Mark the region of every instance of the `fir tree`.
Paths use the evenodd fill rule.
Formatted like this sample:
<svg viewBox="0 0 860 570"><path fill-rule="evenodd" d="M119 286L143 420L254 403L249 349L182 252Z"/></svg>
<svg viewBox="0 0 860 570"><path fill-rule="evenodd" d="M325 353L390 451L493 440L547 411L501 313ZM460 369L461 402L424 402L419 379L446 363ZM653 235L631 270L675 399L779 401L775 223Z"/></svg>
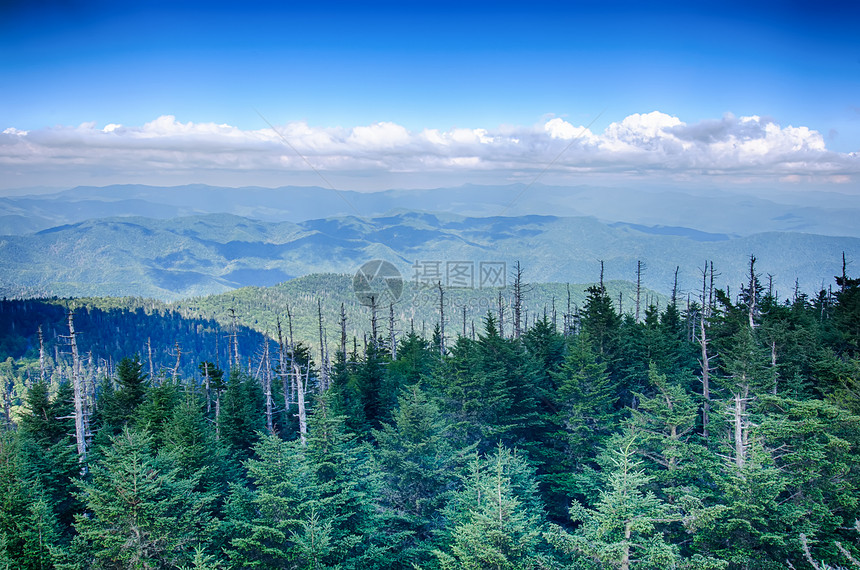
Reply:
<svg viewBox="0 0 860 570"><path fill-rule="evenodd" d="M680 558L676 547L666 541L659 525L680 520L678 513L651 493L643 490L651 480L642 469L640 460L636 459L632 439L625 446L608 452L611 467L594 509L588 509L577 503L571 507L571 519L583 523L574 534L570 534L557 526L547 537L574 562L580 556L592 560L601 568L615 568L622 570L639 567L646 568L671 568L678 564Z"/></svg>
<svg viewBox="0 0 860 570"><path fill-rule="evenodd" d="M538 497L534 474L519 455L500 445L494 454L485 458L476 457L470 464L464 479L464 485L445 510L449 525L446 534L449 544L435 552L442 569L533 569L549 567L551 562L543 536L545 528L544 515Z"/></svg>
<svg viewBox="0 0 860 570"><path fill-rule="evenodd" d="M104 452L104 458L91 467L91 480L80 482L80 497L86 508L86 513L76 517L77 536L73 545L77 555L95 560L101 568L146 568L176 566L191 559L196 546L206 544L213 529L209 508L213 498L194 490L198 483L196 478L181 478L169 455L153 453L152 437L125 427L122 432L111 440L112 446Z"/></svg>

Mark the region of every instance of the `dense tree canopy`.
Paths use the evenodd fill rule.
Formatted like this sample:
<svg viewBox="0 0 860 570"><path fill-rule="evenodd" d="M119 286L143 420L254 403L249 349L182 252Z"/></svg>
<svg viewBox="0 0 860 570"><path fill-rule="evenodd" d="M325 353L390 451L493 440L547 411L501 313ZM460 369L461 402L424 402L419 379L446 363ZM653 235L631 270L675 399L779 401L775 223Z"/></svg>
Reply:
<svg viewBox="0 0 860 570"><path fill-rule="evenodd" d="M711 569L850 568L860 554L860 382L860 280L840 277L834 292L779 300L759 283L752 258L749 277L737 297L718 289L692 302L646 307L641 320L620 311L600 284L589 288L581 311L527 319L517 339L506 314L489 312L474 331L431 328L429 338L413 330L399 337L347 339L332 354L288 337L253 350L223 335L216 362L206 350L191 354L195 363L150 377L148 359L140 345L94 374L75 374L68 355L28 353L4 363L4 420L0 448L0 568L621 568L707 568ZM79 464L72 382L78 381L84 403L88 455ZM132 311L127 326L135 328L144 316Z"/></svg>

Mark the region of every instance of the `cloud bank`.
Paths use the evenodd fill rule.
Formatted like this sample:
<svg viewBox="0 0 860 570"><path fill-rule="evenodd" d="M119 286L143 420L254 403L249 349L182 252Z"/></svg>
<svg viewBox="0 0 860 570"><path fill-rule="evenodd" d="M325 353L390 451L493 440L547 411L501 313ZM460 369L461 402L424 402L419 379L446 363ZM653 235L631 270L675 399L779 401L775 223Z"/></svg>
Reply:
<svg viewBox="0 0 860 570"><path fill-rule="evenodd" d="M125 177L127 181L146 182L148 176L175 177L188 181L207 173L230 173L253 184L260 173L283 175L318 172L368 178L392 173L413 174L432 178L433 174L484 176L489 180L528 180L544 170L556 180L592 176L661 177L687 181L701 177L719 177L723 182L818 183L842 184L860 181L860 154L829 151L821 134L806 127L784 126L766 117L730 115L689 124L676 117L656 111L644 114L633 114L610 124L600 133L558 117L527 127L513 127L412 131L392 122L350 127L318 127L299 121L270 128L247 130L225 124L183 122L172 116L162 116L141 126L83 124L24 131L11 126L0 132L0 172L7 181L45 183L45 175L66 176L65 185Z"/></svg>

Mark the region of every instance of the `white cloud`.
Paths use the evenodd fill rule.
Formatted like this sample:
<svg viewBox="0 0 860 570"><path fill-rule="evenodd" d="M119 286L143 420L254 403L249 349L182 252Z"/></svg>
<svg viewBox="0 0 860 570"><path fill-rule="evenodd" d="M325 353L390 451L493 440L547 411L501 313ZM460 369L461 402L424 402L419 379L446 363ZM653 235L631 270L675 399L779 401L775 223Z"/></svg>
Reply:
<svg viewBox="0 0 860 570"><path fill-rule="evenodd" d="M319 171L366 178L393 172L440 174L494 173L507 179L526 177L552 163L546 175L575 177L578 182L588 175L660 175L686 182L700 176L722 176L731 181L802 181L845 185L860 178L860 156L829 151L821 134L804 126L782 126L767 117L726 115L721 118L688 123L675 116L656 111L624 117L598 133L555 117L527 127L426 129L413 132L394 122L381 122L365 126L322 128L299 121L277 127L247 130L226 124L182 122L167 114L137 127L112 123L99 127L94 123L24 131L11 126L0 132L0 174L14 174L18 183L45 171L92 180L106 174L140 181L155 171L164 176L179 172L187 179L212 170L246 177L251 184L259 172L294 174L311 172L308 162Z"/></svg>

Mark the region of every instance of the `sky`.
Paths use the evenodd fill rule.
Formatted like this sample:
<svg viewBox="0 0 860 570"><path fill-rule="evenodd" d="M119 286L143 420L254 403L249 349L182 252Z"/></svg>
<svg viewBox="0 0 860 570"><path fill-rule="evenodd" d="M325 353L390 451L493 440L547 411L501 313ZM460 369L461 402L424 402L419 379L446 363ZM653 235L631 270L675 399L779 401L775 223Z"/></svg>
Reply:
<svg viewBox="0 0 860 570"><path fill-rule="evenodd" d="M860 8L845 2L511 2L246 2L242 3L22 1L0 1L0 194L23 188L139 183L161 185L204 183L232 186L320 185L352 190L523 182L696 186L792 192L830 191L860 195Z"/></svg>

